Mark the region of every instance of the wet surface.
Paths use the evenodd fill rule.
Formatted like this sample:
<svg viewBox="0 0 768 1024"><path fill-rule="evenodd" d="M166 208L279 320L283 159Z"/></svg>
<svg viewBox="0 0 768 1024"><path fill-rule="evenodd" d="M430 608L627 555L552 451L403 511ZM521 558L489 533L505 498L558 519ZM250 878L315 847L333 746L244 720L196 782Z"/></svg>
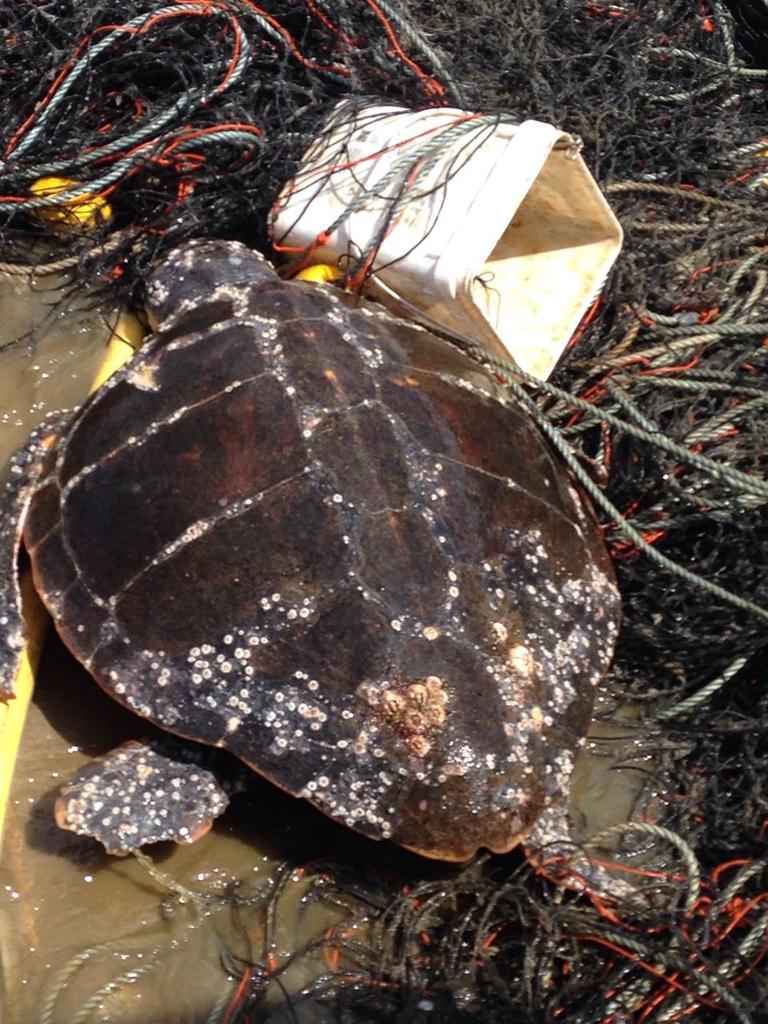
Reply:
<svg viewBox="0 0 768 1024"><path fill-rule="evenodd" d="M8 459L24 442L30 431L48 412L75 407L85 398L92 378L100 362L117 313L108 307L94 307L94 299L81 292L67 298L66 282L62 278L49 276L30 281L29 277L9 277L0 275L0 479L4 479Z"/></svg>

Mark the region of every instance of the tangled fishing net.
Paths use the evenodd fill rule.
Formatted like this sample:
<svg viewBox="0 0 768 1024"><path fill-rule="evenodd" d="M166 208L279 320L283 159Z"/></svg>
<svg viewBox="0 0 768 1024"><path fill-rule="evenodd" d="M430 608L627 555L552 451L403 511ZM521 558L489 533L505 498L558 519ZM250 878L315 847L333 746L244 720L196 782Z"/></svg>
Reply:
<svg viewBox="0 0 768 1024"><path fill-rule="evenodd" d="M258 5L247 0L183 0L173 5L63 2L51 12L48 4L18 4L3 12L6 66L0 108L4 128L1 207L5 261L47 263L62 255L84 275L107 274L132 294L152 260L175 243L199 235L236 235L263 248L267 246L267 213L276 193L317 129L319 112L346 93L369 92L424 105L443 100L448 92L432 75L437 57L416 35L416 59L389 53L398 17L386 5L347 3L334 10L313 3ZM72 245L78 224L72 224L66 246L31 257L31 240L44 235L45 221L34 215L83 196L95 196L118 211L114 220L94 224L96 230ZM31 184L58 175L73 184L59 196L30 195ZM29 81L46 82L39 96L30 92Z"/></svg>
<svg viewBox="0 0 768 1024"><path fill-rule="evenodd" d="M54 266L70 268L75 282L98 281L137 303L145 271L161 252L190 236L234 236L269 252L270 209L332 105L345 96L378 96L412 108L447 105L554 122L584 140L584 156L625 228L624 252L571 344L561 370L545 385L491 359L495 370L538 417L593 499L616 567L624 602L624 628L599 711L632 706L648 751L650 780L671 776L663 811L649 820L656 842L674 843L666 866L635 870L634 882L644 895L672 881L673 897L619 900L558 888L545 864L536 871L519 856L484 858L434 881L385 878L338 864L306 867L307 900L333 901L345 921L318 943L329 968L303 991L273 1003L283 966L274 961L269 939L227 968L240 978L212 1019L226 1021L566 1021L570 1024L641 1024L691 1019L705 1024L766 1021L768 929L768 661L768 482L765 469L768 353L768 140L766 118L768 7L763 0L630 0L617 4L564 0L417 3L398 7L376 0L111 2L8 3L0 11L4 64L0 72L0 271L23 275ZM31 184L48 175L68 179L66 198L99 197L101 213L53 238L40 214L62 200L30 193Z"/></svg>

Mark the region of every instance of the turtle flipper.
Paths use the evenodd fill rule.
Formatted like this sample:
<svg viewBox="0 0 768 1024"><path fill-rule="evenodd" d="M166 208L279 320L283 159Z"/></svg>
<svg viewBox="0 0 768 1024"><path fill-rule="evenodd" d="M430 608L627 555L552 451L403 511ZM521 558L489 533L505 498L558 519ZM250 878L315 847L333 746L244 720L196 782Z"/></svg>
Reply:
<svg viewBox="0 0 768 1024"><path fill-rule="evenodd" d="M226 809L229 799L212 773L192 763L174 759L146 744L130 741L85 766L61 790L55 806L56 823L62 828L96 838L110 854L125 855L148 843L171 840L181 843L192 843L207 833L214 819Z"/></svg>
<svg viewBox="0 0 768 1024"><path fill-rule="evenodd" d="M15 455L10 464L10 475L0 507L0 699L8 699L14 696L14 683L26 644L25 630L22 612L22 598L17 564L26 517L32 497L48 469L48 459L61 431L72 414L57 412L51 414L33 431L24 447Z"/></svg>

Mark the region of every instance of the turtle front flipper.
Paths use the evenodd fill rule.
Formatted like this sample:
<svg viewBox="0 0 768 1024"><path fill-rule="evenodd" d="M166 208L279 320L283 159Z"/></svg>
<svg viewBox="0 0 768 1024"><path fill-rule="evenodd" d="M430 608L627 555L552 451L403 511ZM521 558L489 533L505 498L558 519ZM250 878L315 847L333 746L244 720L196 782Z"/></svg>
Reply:
<svg viewBox="0 0 768 1024"><path fill-rule="evenodd" d="M0 699L8 699L14 696L14 684L27 642L22 610L22 599L18 568L18 560L26 518L32 497L47 473L54 448L62 429L71 415L57 411L50 414L30 436L26 444L11 461L9 478L0 508Z"/></svg>
<svg viewBox="0 0 768 1024"><path fill-rule="evenodd" d="M110 854L126 855L146 844L169 840L185 844L194 842L208 832L212 823L228 806L228 797L212 773L194 764L168 757L157 748L131 740L81 769L61 790L55 806L55 817L58 827L97 839Z"/></svg>

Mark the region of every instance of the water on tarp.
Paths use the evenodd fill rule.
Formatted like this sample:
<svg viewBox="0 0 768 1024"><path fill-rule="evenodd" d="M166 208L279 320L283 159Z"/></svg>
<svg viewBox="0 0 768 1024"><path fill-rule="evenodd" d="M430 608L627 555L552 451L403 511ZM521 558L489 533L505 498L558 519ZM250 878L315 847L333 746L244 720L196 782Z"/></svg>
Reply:
<svg viewBox="0 0 768 1024"><path fill-rule="evenodd" d="M91 1024L100 1020L116 1024L196 1024L223 1020L246 963L292 964L274 988L275 1005L330 968L321 937L341 919L338 907L303 900L308 886L300 865L325 858L354 864L411 883L440 876L449 881L457 869L422 860L387 844L365 840L253 775L211 832L190 848L163 843L148 850L160 876L133 858L110 858L95 841L59 830L52 817L56 791L80 766L124 740L150 737L153 729L108 698L52 637L47 647L27 721L8 808L0 877L0 1019L6 1024ZM82 292L68 299L56 280L0 279L0 469L46 412L75 407L85 398L118 314ZM585 836L624 816L637 788L637 773L617 771L620 754L606 750L600 757L582 756L585 772L578 783ZM265 907L285 865L293 872L274 908L274 922L266 936ZM182 902L161 876L199 895ZM358 940L366 941L363 906Z"/></svg>
<svg viewBox="0 0 768 1024"><path fill-rule="evenodd" d="M75 408L87 395L90 383L101 361L113 325L117 319L117 311L81 289L70 294L66 279L49 275L39 278L0 275L0 479L4 479L8 459L24 442L31 429L50 412L61 409Z"/></svg>
<svg viewBox="0 0 768 1024"><path fill-rule="evenodd" d="M264 958L265 907L274 889L276 868L286 853L298 865L315 851L328 854L340 848L334 833L343 831L309 807L255 778L206 837L189 847L168 843L146 848L158 872L190 891L193 898L181 899L134 858L109 857L95 841L60 830L53 820L53 804L60 784L93 757L130 737L150 738L154 730L112 701L54 640L47 645L25 731L8 809L0 878L0 952L4 974L3 1024L31 1024L37 1022L108 1021L112 1024L202 1024L233 991L244 965ZM341 919L338 911L301 901L306 888L298 872L279 899L266 959L276 965ZM281 982L295 991L329 968L321 949L299 958Z"/></svg>

